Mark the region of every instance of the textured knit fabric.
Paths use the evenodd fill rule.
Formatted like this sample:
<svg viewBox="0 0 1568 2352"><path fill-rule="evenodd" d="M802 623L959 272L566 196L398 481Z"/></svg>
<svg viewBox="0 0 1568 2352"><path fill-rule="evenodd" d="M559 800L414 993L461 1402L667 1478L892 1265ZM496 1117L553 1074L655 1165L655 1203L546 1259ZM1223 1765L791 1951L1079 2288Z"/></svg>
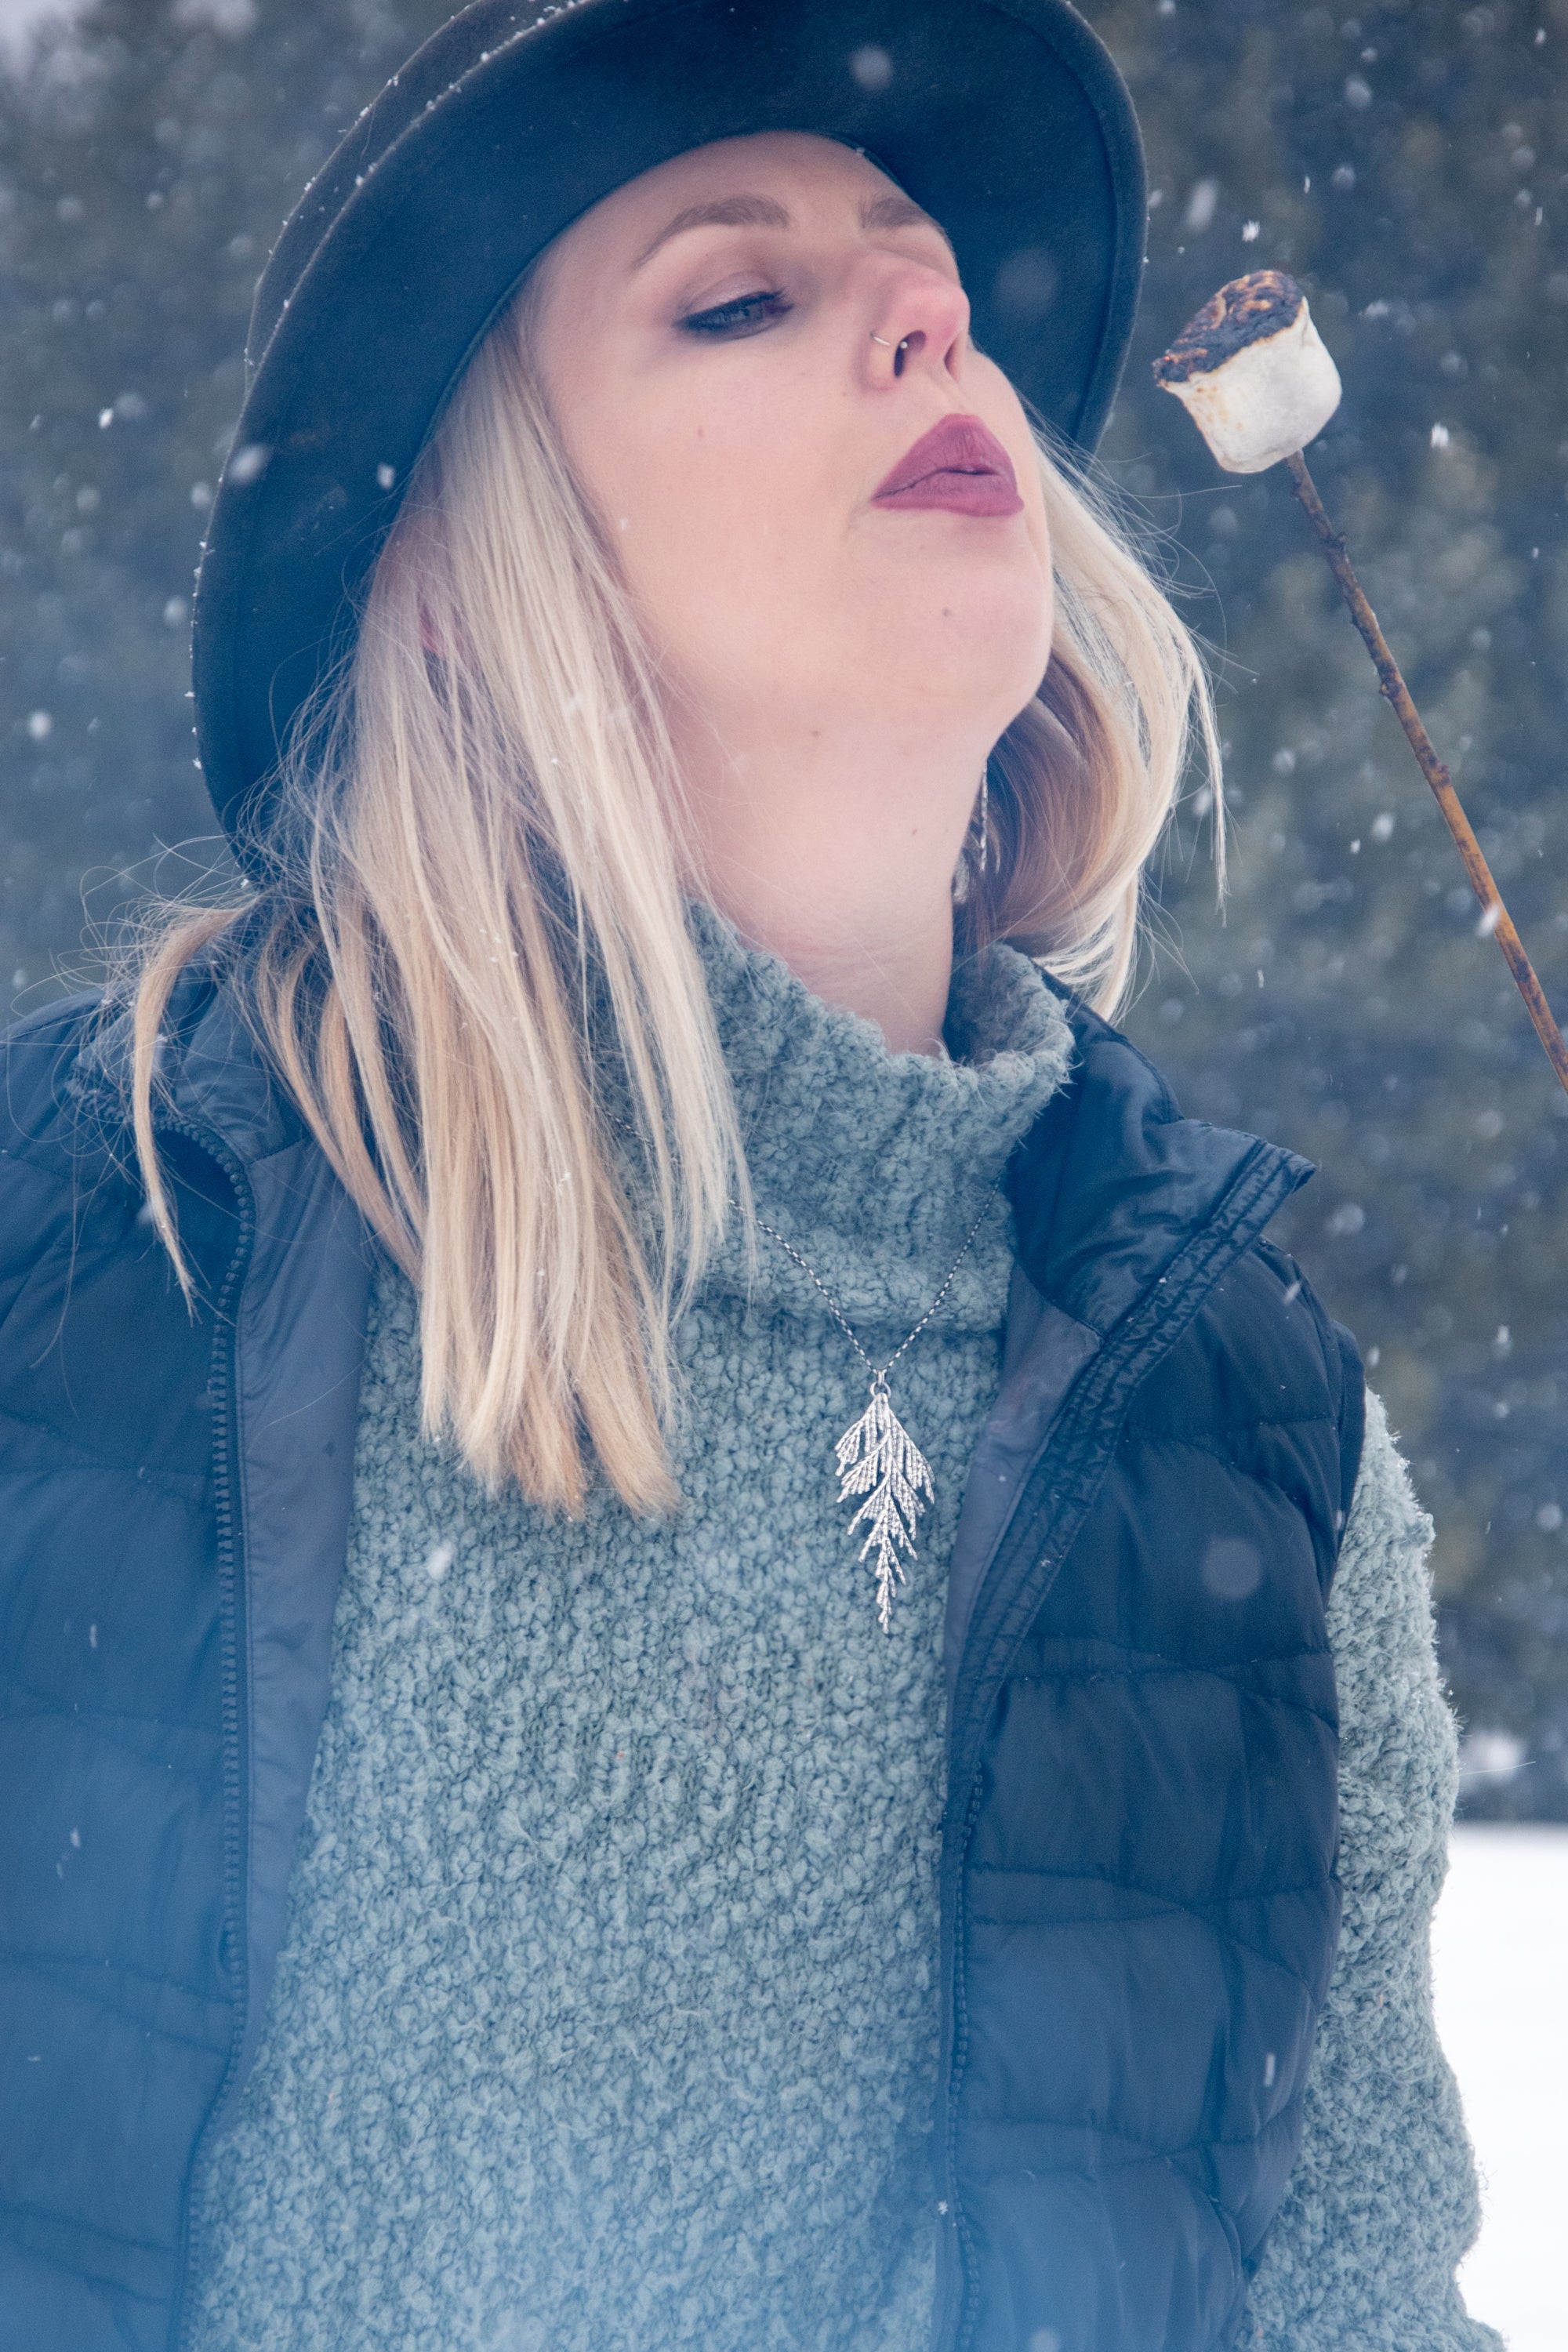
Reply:
<svg viewBox="0 0 1568 2352"><path fill-rule="evenodd" d="M866 1376L809 1276L768 1241L751 1293L738 1248L722 1253L679 1334L688 1393L675 1460L686 1506L668 1525L639 1525L601 1490L575 1526L481 1494L452 1457L419 1436L416 1304L401 1276L383 1274L373 1304L349 1557L336 1624L333 1680L265 2048L211 2183L201 2351L626 2347L922 2347L929 2334L932 2268L929 2126L938 2035L936 1864L943 1790L942 1576L970 1453L995 1392L1012 1249L1006 1205L987 1192L1071 1057L1067 1022L1027 960L997 948L959 980L949 1034L966 1063L887 1054L879 1036L709 922L700 931L760 1213L810 1261L879 1362L925 1311L982 1209L985 1219L933 1319L893 1370L894 1403L931 1461L936 1494L886 1635L836 1490L834 1443L865 1404Z"/></svg>
<svg viewBox="0 0 1568 2352"><path fill-rule="evenodd" d="M1430 1920L1446 1867L1447 1837L1457 1786L1456 1729L1437 1678L1426 1559L1433 1530L1390 1437L1383 1404L1369 1392L1363 1464L1329 1609L1341 1717L1342 1942L1309 2075L1303 2139L1286 2201L1273 2225L1248 2300L1255 2352L1496 2352L1501 2338L1466 2315L1453 2272L1479 2226L1476 2183L1455 2084L1436 2036L1430 1986Z"/></svg>

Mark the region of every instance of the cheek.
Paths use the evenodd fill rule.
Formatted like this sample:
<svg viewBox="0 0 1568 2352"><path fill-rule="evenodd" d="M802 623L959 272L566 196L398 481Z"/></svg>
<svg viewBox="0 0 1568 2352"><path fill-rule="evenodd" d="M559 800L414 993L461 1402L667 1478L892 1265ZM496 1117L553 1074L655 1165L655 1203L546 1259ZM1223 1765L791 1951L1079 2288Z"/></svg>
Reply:
<svg viewBox="0 0 1568 2352"><path fill-rule="evenodd" d="M804 478L808 469L765 420L753 420L742 431L726 430L724 421L644 411L633 434L622 436L603 486L603 512L642 624L665 657L681 667L705 668L710 660L741 661L748 645L778 650L780 631L808 632L831 566L831 534L822 528L831 502Z"/></svg>

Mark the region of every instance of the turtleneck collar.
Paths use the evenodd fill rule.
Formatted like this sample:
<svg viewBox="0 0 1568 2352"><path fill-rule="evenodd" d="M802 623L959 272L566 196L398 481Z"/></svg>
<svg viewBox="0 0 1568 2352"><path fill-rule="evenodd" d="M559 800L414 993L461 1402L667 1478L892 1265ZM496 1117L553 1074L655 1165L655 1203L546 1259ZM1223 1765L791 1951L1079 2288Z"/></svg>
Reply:
<svg viewBox="0 0 1568 2352"><path fill-rule="evenodd" d="M1073 1037L1062 1007L1030 959L1001 943L985 948L955 971L945 1030L957 1060L889 1051L874 1024L818 999L777 957L745 945L731 923L707 906L693 905L689 914L737 1100L758 1217L799 1249L849 1316L912 1322L923 1310L994 1190L1009 1155L1066 1077L1073 1056ZM814 1284L769 1238L760 1238L756 1279L748 1282L737 1236L717 1253L708 1281L750 1294L753 1303L823 1309ZM1010 1244L1008 1210L999 1195L945 1300L942 1320L950 1325L995 1318L994 1247Z"/></svg>

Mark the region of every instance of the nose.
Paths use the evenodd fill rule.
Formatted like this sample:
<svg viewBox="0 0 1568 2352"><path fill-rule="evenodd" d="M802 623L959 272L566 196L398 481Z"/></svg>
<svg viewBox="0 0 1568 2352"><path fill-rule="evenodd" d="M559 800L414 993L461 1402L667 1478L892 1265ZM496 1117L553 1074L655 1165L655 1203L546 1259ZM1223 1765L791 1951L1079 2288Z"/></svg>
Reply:
<svg viewBox="0 0 1568 2352"><path fill-rule="evenodd" d="M867 352L869 374L877 383L902 378L910 368L921 363L956 378L961 373L970 319L969 302L960 285L933 269L909 268L878 289Z"/></svg>

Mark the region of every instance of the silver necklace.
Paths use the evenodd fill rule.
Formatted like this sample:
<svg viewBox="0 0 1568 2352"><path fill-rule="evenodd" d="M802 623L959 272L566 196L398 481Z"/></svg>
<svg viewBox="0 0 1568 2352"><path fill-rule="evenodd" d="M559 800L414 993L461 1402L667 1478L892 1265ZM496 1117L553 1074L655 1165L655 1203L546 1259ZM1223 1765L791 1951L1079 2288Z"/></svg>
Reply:
<svg viewBox="0 0 1568 2352"><path fill-rule="evenodd" d="M869 1530L858 1556L863 1562L874 1547L878 1619L884 1632L889 1632L895 1587L906 1580L901 1551L915 1557L914 1527L935 1494L930 1465L900 1421L892 1406L887 1374L934 1316L980 1229L1000 1186L993 1187L941 1286L919 1321L883 1365L874 1366L838 1303L804 1256L774 1229L758 1218L756 1229L770 1237L810 1277L869 1375L869 1402L864 1412L837 1441L836 1448L841 1502L863 1496L846 1531L851 1533L864 1520Z"/></svg>

